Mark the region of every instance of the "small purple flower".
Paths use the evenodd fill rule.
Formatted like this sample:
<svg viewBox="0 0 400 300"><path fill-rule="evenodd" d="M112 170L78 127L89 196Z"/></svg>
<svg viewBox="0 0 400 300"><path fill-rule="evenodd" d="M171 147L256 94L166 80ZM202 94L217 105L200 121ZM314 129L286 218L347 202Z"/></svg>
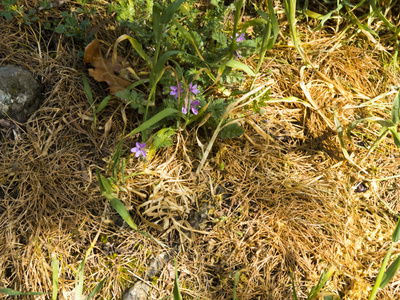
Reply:
<svg viewBox="0 0 400 300"><path fill-rule="evenodd" d="M195 85L192 84L192 81L189 86L189 91L196 95L200 92L197 88L197 84Z"/></svg>
<svg viewBox="0 0 400 300"><path fill-rule="evenodd" d="M132 148L131 151L133 153L135 153L135 156L138 157L142 155L145 159L146 155L146 150L145 152L146 143L140 143L136 142L136 147Z"/></svg>
<svg viewBox="0 0 400 300"><path fill-rule="evenodd" d="M238 32L237 34L236 32L236 42L240 43L239 42L245 41L245 33L243 33L239 36Z"/></svg>
<svg viewBox="0 0 400 300"><path fill-rule="evenodd" d="M196 115L198 114L198 111L196 107L197 106L201 103L200 102L199 100L194 100L196 101L191 101L190 106L191 107L189 107L193 114ZM183 106L182 108L182 112L183 114L187 114L187 108Z"/></svg>
<svg viewBox="0 0 400 300"><path fill-rule="evenodd" d="M196 101L192 101L191 104L191 110L194 115L197 115L198 113L198 111L196 107L194 106L198 106L200 103L200 101L198 100L194 100Z"/></svg>
<svg viewBox="0 0 400 300"><path fill-rule="evenodd" d="M240 51L235 50L234 57L235 60L239 58L242 58L242 55L238 52Z"/></svg>
<svg viewBox="0 0 400 300"><path fill-rule="evenodd" d="M175 99L177 99L178 95L183 92L183 88L182 90L181 85L182 84L178 83L178 86L173 86L169 87L171 88L170 96L171 95L175 96Z"/></svg>

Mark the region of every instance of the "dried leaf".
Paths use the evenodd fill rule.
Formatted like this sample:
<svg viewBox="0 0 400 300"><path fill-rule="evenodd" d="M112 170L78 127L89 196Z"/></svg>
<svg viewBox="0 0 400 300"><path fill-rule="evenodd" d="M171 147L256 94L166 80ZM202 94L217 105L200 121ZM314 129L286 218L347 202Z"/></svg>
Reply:
<svg viewBox="0 0 400 300"><path fill-rule="evenodd" d="M124 79L118 76L118 75L122 70L127 68L130 65L119 56L114 64L111 59L105 59L102 54L100 47L99 41L97 37L85 48L84 62L89 63L94 66L94 69L89 69L89 74L96 80L100 82L106 82L109 86L111 94L115 95L117 92L122 91L132 83Z"/></svg>

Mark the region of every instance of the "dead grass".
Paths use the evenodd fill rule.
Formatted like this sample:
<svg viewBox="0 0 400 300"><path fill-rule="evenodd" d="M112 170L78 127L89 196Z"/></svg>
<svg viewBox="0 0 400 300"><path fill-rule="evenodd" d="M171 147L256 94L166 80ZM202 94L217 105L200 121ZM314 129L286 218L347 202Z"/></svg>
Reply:
<svg viewBox="0 0 400 300"><path fill-rule="evenodd" d="M126 191L118 196L131 211L139 228L171 247L181 243L181 250L177 258L182 290L185 299L231 299L235 273L240 270L237 299L289 299L292 295L289 271L294 270L297 285L303 299L328 264L334 264L338 269L326 289L337 293L344 299L366 299L386 253L397 218L383 205L382 200L395 212L399 211L399 179L377 180L399 174L400 160L397 149L389 137L370 156L363 160L367 152L346 140L346 145L354 161L367 171L368 175L343 160L333 120L335 108L344 127L358 118L375 115L388 118L391 98L384 95L400 84L398 76L384 62L383 52L359 47L355 44L341 44L327 33L318 35L305 31L308 56L326 78L311 69L303 69L297 53L284 45L275 47L265 62L264 71L271 70L271 77L275 82L271 89L271 99L293 96L315 103L313 110L297 103L276 103L267 105L263 115L246 112L246 135L238 139L217 143L199 177L194 175L201 152L195 138L195 132L183 132L178 135L173 147L158 152L147 165L132 159L126 169L127 175L145 170L146 174L129 178L126 182ZM123 225L117 215L99 193L94 174L96 165L103 171L115 148L122 130L121 106L114 102L101 113L97 129L92 126L91 113L82 84L81 71L86 71L82 59L76 56L79 45L74 48L68 39L55 39L47 48L27 30L20 30L16 21L6 22L1 18L0 64L12 63L24 66L44 83L45 104L20 128L21 138L18 142L3 138L0 150L0 286L25 291L51 291L52 277L51 261L55 254L60 260L60 299L72 299L76 269L97 232L102 236L87 260L85 270L85 287L90 290L103 279L107 278L101 294L104 299L118 299L130 284L143 276L151 258L165 250L155 242ZM205 199L212 201L217 186L223 186L228 194L211 214L212 219L200 231L189 230L188 215ZM169 263L152 289L151 300L171 294L173 287L173 265ZM378 135L379 127L372 125L357 126L355 141L370 143ZM379 299L399 299L399 275L378 295ZM103 30L111 25L93 20L105 40L112 44L119 32ZM102 99L107 93L102 85L91 81L96 99ZM365 181L369 188L365 193L355 193L355 185ZM362 102L383 94L372 107L361 107ZM103 128L112 115L113 119L111 131L105 136ZM135 113L127 110L130 127L134 127ZM129 148L133 139L125 141L124 147ZM400 251L397 245L393 252L398 255Z"/></svg>

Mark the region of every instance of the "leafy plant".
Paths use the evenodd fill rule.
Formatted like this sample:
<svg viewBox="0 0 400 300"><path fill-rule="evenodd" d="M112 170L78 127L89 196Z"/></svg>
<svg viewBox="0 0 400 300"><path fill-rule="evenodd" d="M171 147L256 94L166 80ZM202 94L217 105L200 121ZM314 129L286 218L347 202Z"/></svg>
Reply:
<svg viewBox="0 0 400 300"><path fill-rule="evenodd" d="M378 137L370 148L366 156L367 157L380 143L390 132L396 145L396 146L400 148L400 133L397 128L400 122L400 89L395 97L392 105L391 116L391 120L385 120L374 116L357 120L351 123L347 131L347 137L352 141L351 134L352 130L361 122L368 122L377 123L382 126L379 133Z"/></svg>
<svg viewBox="0 0 400 300"><path fill-rule="evenodd" d="M59 34L64 34L68 37L75 38L79 40L86 38L86 31L90 24L90 21L84 20L80 22L78 19L78 15L84 13L84 10L82 8L78 8L77 10L70 13L64 10L61 14L62 18L59 23L54 29L55 32Z"/></svg>

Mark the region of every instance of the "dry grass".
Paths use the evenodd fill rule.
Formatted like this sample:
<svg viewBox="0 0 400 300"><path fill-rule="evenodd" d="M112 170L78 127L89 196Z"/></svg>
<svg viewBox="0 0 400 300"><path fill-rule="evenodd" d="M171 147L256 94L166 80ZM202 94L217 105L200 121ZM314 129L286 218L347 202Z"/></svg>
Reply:
<svg viewBox="0 0 400 300"><path fill-rule="evenodd" d="M337 110L341 123L345 127L357 118L374 115L388 118L392 96L377 99L374 106L360 107L365 101L391 91L391 87L400 85L399 78L384 62L387 57L381 51L362 48L356 44L339 44L335 34L303 32L305 45L310 59L325 77L310 69L303 69L297 53L285 46L277 46L265 60L264 73L270 70L275 83L271 89L271 99L293 96L315 103L313 110L297 103L275 103L267 105L263 115L246 112L245 135L241 138L217 143L199 177L194 175L201 151L195 139L195 131L178 134L173 147L161 151L145 165L132 158L126 169L127 175L145 170L146 174L129 178L126 182L127 192L118 196L131 211L140 229L149 233L170 247L180 243L181 250L177 258L184 299L231 299L234 273L240 269L237 299L289 299L292 293L289 272L293 270L296 276L296 284L303 298L329 262L338 269L326 288L337 293L344 299L366 299L388 248L397 218L382 204L383 200L395 213L399 211L399 179L376 180L399 174L400 159L396 148L390 138L386 138L378 149L365 159L366 151L346 140L346 145L354 161L369 173L364 173L343 159L333 120L333 110ZM106 281L101 293L103 299L118 299L130 284L143 276L151 258L165 250L155 242L121 224L120 219L100 194L94 174L96 165L103 170L115 148L122 130L121 106L114 102L101 113L97 129L92 127L91 113L82 84L81 71L86 71L83 62L68 39L54 40L47 48L32 33L31 29L20 30L16 21L7 22L1 18L0 64L12 63L24 66L44 83L45 103L20 129L21 139L15 142L3 137L0 149L0 286L25 291L51 291L52 270L51 263L54 254L60 259L60 299L72 299L76 269L97 232L102 236L87 260L85 271L85 287L90 290L105 277ZM211 214L212 219L197 232L189 229L188 216L205 199L218 202ZM151 300L171 294L173 287L173 265L169 263L152 289ZM380 128L375 125L359 125L354 137L355 142L372 143ZM379 294L378 299L399 299L399 275ZM94 20L104 40L111 44L120 33L104 29L111 25ZM96 99L102 99L107 93L102 85L91 81ZM364 181L370 187L366 193L355 193L356 184ZM224 186L228 193L222 198L212 197L218 186ZM105 124L112 115L114 121L108 136L103 135ZM127 110L130 127L134 127L135 113ZM129 149L133 139L125 141L124 147ZM399 254L398 244L393 253Z"/></svg>

